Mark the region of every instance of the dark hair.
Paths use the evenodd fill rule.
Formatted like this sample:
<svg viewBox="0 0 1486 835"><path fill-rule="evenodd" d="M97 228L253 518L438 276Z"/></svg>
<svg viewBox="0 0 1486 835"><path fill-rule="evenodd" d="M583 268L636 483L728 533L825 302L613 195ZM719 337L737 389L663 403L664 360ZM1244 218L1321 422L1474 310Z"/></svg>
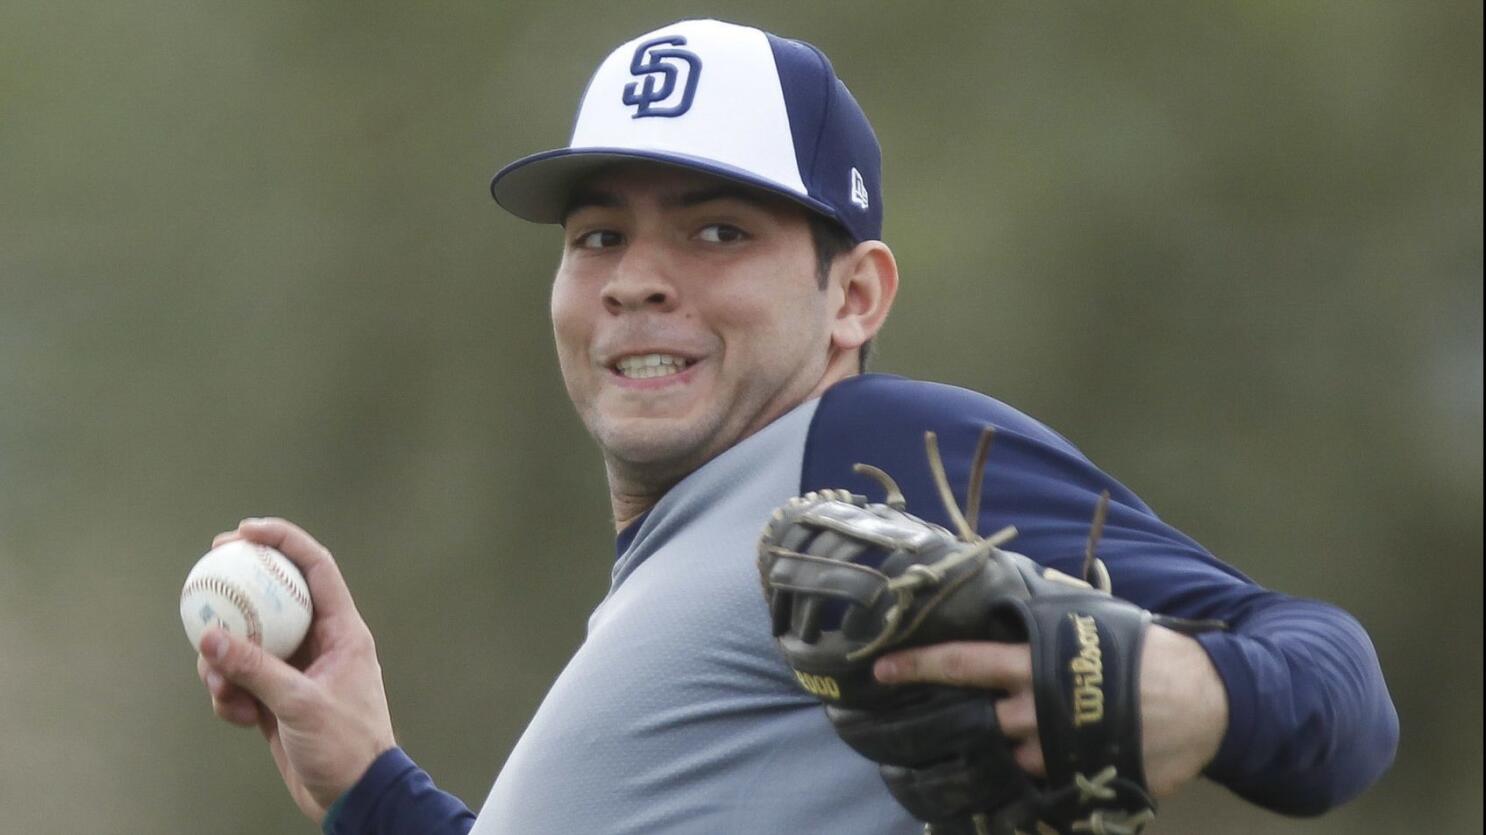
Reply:
<svg viewBox="0 0 1486 835"><path fill-rule="evenodd" d="M830 270L836 258L854 249L857 242L840 224L822 215L807 211L809 226L817 260L817 280L819 288L824 290L828 283ZM859 370L865 373L872 350L872 341L870 338L860 346L858 352Z"/></svg>

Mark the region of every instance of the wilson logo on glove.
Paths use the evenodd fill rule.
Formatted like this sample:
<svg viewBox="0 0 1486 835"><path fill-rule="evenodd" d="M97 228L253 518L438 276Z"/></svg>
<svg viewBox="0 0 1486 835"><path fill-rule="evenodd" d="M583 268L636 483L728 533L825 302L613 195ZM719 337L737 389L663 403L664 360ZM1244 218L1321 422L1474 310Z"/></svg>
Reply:
<svg viewBox="0 0 1486 835"><path fill-rule="evenodd" d="M1070 614L1079 647L1078 653L1068 662L1073 684L1071 700L1074 706L1073 724L1077 727L1102 721L1104 713L1103 670L1097 623L1093 617L1086 615Z"/></svg>
<svg viewBox="0 0 1486 835"><path fill-rule="evenodd" d="M839 700L841 695L838 683L832 677L813 675L794 670L795 677L806 691L821 698Z"/></svg>

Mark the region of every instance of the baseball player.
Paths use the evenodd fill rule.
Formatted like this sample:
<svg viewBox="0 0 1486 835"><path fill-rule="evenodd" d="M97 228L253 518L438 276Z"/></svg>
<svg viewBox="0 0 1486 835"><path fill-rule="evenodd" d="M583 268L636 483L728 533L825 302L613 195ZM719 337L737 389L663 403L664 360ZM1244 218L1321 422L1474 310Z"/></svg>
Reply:
<svg viewBox="0 0 1486 835"><path fill-rule="evenodd" d="M909 511L937 526L955 525L923 446L932 431L947 482L968 484L984 427L994 428L980 496L968 505L978 535L1014 525L1016 550L1042 568L1083 577L1091 516L1102 492L1110 497L1098 550L1116 596L1141 610L1224 625L1192 635L1146 620L1128 694L1144 790L1166 796L1201 774L1269 810L1316 815L1360 793L1391 764L1398 723L1368 636L1351 616L1331 606L1264 589L1172 527L1054 431L1003 403L964 389L863 372L864 359L898 291L898 269L883 237L879 146L865 115L817 48L740 25L689 19L621 44L600 64L583 96L570 145L510 163L492 181L495 201L521 218L562 226L563 247L550 305L562 375L578 414L603 451L617 532L611 588L589 617L587 637L551 688L476 814L436 786L395 742L372 638L330 554L306 532L280 519L249 519L217 539L246 538L279 548L305 570L316 612L301 670L219 631L204 637L198 667L220 717L262 729L293 800L328 833L435 835L450 833L920 833L924 826L886 786L879 765L846 745L811 686L781 658L759 588L758 537L773 511L796 495L832 488L882 498L885 486L852 466L864 462L891 473ZM993 712L999 738L990 744L1034 782L1049 774L1040 730L1033 658L1027 642L959 640L881 653L870 669L880 685L950 685ZM1138 832L1145 819L1130 819L1083 831ZM972 800L996 795L997 785L968 785Z"/></svg>

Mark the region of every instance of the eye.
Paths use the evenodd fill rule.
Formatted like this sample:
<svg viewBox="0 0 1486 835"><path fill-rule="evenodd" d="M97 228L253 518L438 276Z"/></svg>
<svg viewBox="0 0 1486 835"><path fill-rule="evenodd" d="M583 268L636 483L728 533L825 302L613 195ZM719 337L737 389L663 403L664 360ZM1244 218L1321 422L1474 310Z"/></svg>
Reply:
<svg viewBox="0 0 1486 835"><path fill-rule="evenodd" d="M706 224L697 234L697 238L705 242L723 244L735 243L748 239L747 233L734 225L723 223Z"/></svg>
<svg viewBox="0 0 1486 835"><path fill-rule="evenodd" d="M594 230L580 234L574 238L573 244L576 248L587 249L604 249L619 245L623 239L620 233L610 230Z"/></svg>

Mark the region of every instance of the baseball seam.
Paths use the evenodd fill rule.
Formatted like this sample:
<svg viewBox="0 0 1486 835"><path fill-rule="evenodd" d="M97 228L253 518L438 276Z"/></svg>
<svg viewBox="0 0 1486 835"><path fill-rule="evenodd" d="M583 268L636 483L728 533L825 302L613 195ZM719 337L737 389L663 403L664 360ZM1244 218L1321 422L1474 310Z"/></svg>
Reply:
<svg viewBox="0 0 1486 835"><path fill-rule="evenodd" d="M182 593L182 600L198 591L210 592L224 597L236 607L243 616L246 624L248 640L257 645L262 645L262 629L260 617L245 591L241 587L216 577L207 576L194 579L187 583Z"/></svg>
<svg viewBox="0 0 1486 835"><path fill-rule="evenodd" d="M299 585L293 582L289 575L285 572L280 564L272 558L266 548L260 547L253 550L261 566L278 580L279 584L285 588L293 599L297 602L307 611L311 610L311 602L306 592L300 589Z"/></svg>

